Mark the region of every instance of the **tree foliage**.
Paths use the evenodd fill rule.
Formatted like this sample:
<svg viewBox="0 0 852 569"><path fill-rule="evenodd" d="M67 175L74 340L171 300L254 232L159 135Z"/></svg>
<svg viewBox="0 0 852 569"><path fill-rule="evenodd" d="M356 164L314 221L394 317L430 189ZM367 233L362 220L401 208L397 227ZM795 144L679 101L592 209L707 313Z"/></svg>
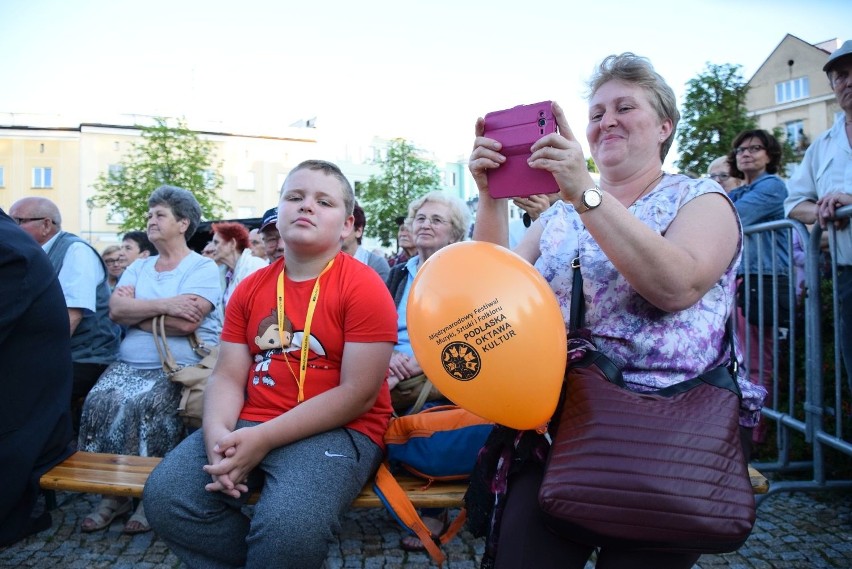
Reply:
<svg viewBox="0 0 852 569"><path fill-rule="evenodd" d="M361 187L358 200L368 219L365 231L367 236L378 238L383 246L389 246L397 234L396 218L407 215L409 203L427 193L440 187L440 172L435 164L418 156L416 148L404 139L395 139L388 145L386 158L377 161L381 166L381 174L369 178Z"/></svg>
<svg viewBox="0 0 852 569"><path fill-rule="evenodd" d="M678 149L680 157L677 163L678 168L686 174L703 175L712 161L730 151L732 141L741 131L756 128L756 121L748 116L745 103L748 87L740 72L740 66L731 64L718 65L707 63L704 71L696 77L688 81L682 112L682 117L677 134Z"/></svg>
<svg viewBox="0 0 852 569"><path fill-rule="evenodd" d="M777 140L781 147L781 157L778 168L778 175L784 177L788 175L786 171L787 165L794 164L801 162L804 152L798 152L789 139L784 129L779 126L773 127L772 134Z"/></svg>
<svg viewBox="0 0 852 569"><path fill-rule="evenodd" d="M194 132L187 128L185 121L179 119L175 127L169 127L165 118L156 118L156 126L140 127L142 140L133 144L116 169L100 173L94 187L96 191L93 200L95 206L108 208L111 214L123 218L119 231L143 229L147 226L148 197L159 186L165 184L181 187L193 193L201 206L203 219L218 219L228 208L228 204L218 195L225 181L221 173L221 161L213 164L215 148L212 142L202 139Z"/></svg>
<svg viewBox="0 0 852 569"><path fill-rule="evenodd" d="M591 157L590 157L586 159L586 164L587 170L591 173L599 173L599 171L593 158Z"/></svg>

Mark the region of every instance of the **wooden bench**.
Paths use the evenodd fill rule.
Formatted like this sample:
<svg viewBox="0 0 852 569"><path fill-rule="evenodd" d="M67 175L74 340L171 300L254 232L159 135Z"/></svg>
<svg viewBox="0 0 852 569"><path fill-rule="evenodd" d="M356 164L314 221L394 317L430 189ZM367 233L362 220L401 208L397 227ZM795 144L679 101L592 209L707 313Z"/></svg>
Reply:
<svg viewBox="0 0 852 569"><path fill-rule="evenodd" d="M161 459L157 458L82 452L77 452L40 477L40 485L44 490L104 494L141 498L143 489L148 476ZM401 475L398 480L416 508L461 508L467 487L467 481L439 482L428 484L421 479ZM353 507L366 508L383 507L370 482L353 503ZM769 484L767 479L753 467L748 468L754 494L768 493ZM257 496L253 495L249 502L256 501Z"/></svg>
<svg viewBox="0 0 852 569"><path fill-rule="evenodd" d="M141 498L144 485L150 473L159 462L159 458L81 452L77 452L40 477L40 485L43 490L104 494ZM396 478L415 506L419 508L455 508L461 506L468 485L466 481L450 482L434 482L430 485L418 478L402 476ZM353 507L368 508L384 507L369 483L353 503ZM258 496L252 496L249 502L254 502Z"/></svg>

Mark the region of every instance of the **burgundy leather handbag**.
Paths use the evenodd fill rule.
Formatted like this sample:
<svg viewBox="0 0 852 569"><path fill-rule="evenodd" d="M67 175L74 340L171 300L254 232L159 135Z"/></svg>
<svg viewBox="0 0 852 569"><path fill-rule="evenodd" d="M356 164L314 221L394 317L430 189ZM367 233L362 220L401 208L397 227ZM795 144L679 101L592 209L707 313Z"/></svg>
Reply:
<svg viewBox="0 0 852 569"><path fill-rule="evenodd" d="M623 548L719 553L737 550L748 538L755 520L755 502L739 437L738 414L740 394L735 378L735 361L695 378L653 393L634 392L624 387L620 371L605 355L592 349L579 361L570 365L553 441L538 498L550 528L567 539L591 545Z"/></svg>

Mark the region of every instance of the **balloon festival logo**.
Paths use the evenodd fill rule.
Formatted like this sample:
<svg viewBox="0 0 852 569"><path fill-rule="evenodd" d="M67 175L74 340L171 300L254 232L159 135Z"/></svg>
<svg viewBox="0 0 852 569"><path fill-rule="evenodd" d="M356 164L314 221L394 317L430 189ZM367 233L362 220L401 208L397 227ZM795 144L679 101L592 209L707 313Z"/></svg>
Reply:
<svg viewBox="0 0 852 569"><path fill-rule="evenodd" d="M477 376L481 367L481 361L480 356L476 350L470 345L464 342L457 341L449 344L442 350L441 357L442 364L446 372L451 376L460 381L467 381L471 380Z"/></svg>

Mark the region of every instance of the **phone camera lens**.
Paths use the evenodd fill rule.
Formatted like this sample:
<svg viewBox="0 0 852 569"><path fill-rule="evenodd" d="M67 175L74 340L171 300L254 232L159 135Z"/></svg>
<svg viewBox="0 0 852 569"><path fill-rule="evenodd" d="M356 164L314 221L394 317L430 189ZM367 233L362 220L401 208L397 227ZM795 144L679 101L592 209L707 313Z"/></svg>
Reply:
<svg viewBox="0 0 852 569"><path fill-rule="evenodd" d="M544 127L546 123L545 119L544 118L540 118L542 119L539 119L538 124L540 127Z"/></svg>

